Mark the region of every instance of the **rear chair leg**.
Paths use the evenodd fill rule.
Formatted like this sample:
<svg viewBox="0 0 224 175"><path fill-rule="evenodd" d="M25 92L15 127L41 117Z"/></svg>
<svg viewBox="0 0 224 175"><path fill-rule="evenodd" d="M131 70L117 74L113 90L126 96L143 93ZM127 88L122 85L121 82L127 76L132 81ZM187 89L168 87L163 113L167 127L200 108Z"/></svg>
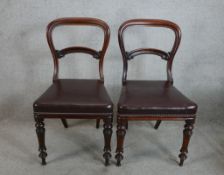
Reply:
<svg viewBox="0 0 224 175"><path fill-rule="evenodd" d="M98 119L96 119L96 128L98 129L100 125L100 118Z"/></svg>
<svg viewBox="0 0 224 175"><path fill-rule="evenodd" d="M126 130L128 130L128 122L126 122Z"/></svg>
<svg viewBox="0 0 224 175"><path fill-rule="evenodd" d="M161 123L161 120L157 120L156 125L155 123L154 129L158 129Z"/></svg>
<svg viewBox="0 0 224 175"><path fill-rule="evenodd" d="M34 117L36 124L35 122L36 132L37 136L39 145L39 156L42 160L42 165L46 165L46 159L47 155L45 143L45 135L44 120L43 118L39 118L36 114Z"/></svg>
<svg viewBox="0 0 224 175"><path fill-rule="evenodd" d="M121 166L121 162L123 159L123 147L125 135L126 134L127 120L118 119L117 132L117 142L116 155L115 157L117 161L117 166Z"/></svg>
<svg viewBox="0 0 224 175"><path fill-rule="evenodd" d="M103 156L105 160L105 166L109 165L109 161L111 157L111 144L112 128L112 122L111 118L106 118L108 119L104 119L103 131L104 137L104 152Z"/></svg>
<svg viewBox="0 0 224 175"><path fill-rule="evenodd" d="M68 125L66 119L61 119L62 123L65 128L68 128Z"/></svg>
<svg viewBox="0 0 224 175"><path fill-rule="evenodd" d="M187 159L188 147L190 140L191 137L193 133L193 130L194 120L187 120L185 121L186 123L184 127L183 136L183 141L182 146L180 150L181 153L179 155L180 161L179 165L182 166L183 166L184 160L186 160Z"/></svg>

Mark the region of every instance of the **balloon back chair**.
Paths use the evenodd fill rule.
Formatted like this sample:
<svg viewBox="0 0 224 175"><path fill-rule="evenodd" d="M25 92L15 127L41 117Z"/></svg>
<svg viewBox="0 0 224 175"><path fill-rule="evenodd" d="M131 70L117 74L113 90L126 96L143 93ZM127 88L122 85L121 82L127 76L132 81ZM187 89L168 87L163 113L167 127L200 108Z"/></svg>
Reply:
<svg viewBox="0 0 224 175"><path fill-rule="evenodd" d="M118 36L119 44L123 59L123 76L122 80L123 84L120 97L118 104L117 121L117 147L116 152L117 166L120 166L123 158L123 149L124 139L128 125L128 121L138 121L155 120L156 122L155 128L157 130L162 120L169 121L184 121L186 122L183 133L183 143L179 154L180 161L179 165L182 166L184 161L187 157L188 147L189 141L192 134L193 127L195 120L197 108L197 105L186 97L178 90L173 86L172 68L173 60L179 46L181 39L181 29L174 23L169 21L163 20L139 19L135 19L124 22L119 29ZM153 48L140 48L127 52L125 48L123 36L125 30L129 27L137 25L151 27L159 27L171 29L175 33L175 38L172 50L168 52ZM131 80L127 80L128 62L140 54L153 54L158 56L162 59L167 62L167 80L163 81Z"/></svg>
<svg viewBox="0 0 224 175"><path fill-rule="evenodd" d="M62 18L52 21L47 27L47 33L46 33L48 44L50 48L53 59L54 66L53 79L53 83L33 104L34 115L36 130L39 146L39 156L42 160L42 165L46 164L46 160L47 155L45 143L45 130L44 119L48 118L51 119L61 119L62 123L66 129L68 126L66 119L93 119L98 120L102 119L104 122L104 128L103 132L104 136L104 152L103 156L105 160L105 165L108 165L111 157L111 147L110 145L112 132L113 104L104 86L103 63L105 54L108 47L110 36L110 31L108 25L104 21L93 18ZM68 47L60 50L56 50L52 37L52 33L56 26L67 26L69 25L93 26L103 29L104 37L102 48L102 50L98 51L90 48L78 46L74 47ZM99 61L99 79L60 79L58 75L59 73L59 59L63 58L66 55L73 53L83 53L88 54Z"/></svg>

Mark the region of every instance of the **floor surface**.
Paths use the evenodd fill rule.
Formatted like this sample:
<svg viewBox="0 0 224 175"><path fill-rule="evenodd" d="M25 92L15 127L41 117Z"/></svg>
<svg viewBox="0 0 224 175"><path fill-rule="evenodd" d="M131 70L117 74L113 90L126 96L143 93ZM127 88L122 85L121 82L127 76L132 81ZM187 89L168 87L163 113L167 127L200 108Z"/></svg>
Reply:
<svg viewBox="0 0 224 175"><path fill-rule="evenodd" d="M115 129L113 130L112 149L113 157L110 166L105 167L102 156L103 152L103 145L102 122L99 130L95 129L95 121L81 120L68 120L69 126L68 130L64 128L59 120L46 120L46 143L48 155L46 166L41 166L38 156L38 152L37 139L35 134L34 123L32 120L26 121L20 121L16 119L0 121L0 175L66 175L112 174L145 175L180 175L224 175L224 123L214 119L197 121L189 148L189 155L183 167L178 166L178 157L179 151L182 141L182 136L183 122L163 122L158 130L153 129L153 122L138 122L130 123L125 142L124 157L121 167L116 167L114 156L116 144L115 139Z"/></svg>

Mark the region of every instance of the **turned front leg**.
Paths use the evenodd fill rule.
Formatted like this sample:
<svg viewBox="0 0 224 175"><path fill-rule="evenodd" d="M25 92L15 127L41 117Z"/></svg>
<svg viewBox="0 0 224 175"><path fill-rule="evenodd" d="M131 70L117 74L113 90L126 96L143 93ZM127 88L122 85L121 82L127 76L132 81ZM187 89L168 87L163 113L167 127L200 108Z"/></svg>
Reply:
<svg viewBox="0 0 224 175"><path fill-rule="evenodd" d="M112 122L111 118L106 118L108 119L104 119L104 126L103 124L104 130L103 129L104 139L104 152L103 156L105 160L105 164L106 166L109 165L109 161L111 157L111 144L112 128Z"/></svg>
<svg viewBox="0 0 224 175"><path fill-rule="evenodd" d="M43 118L39 118L39 117L35 115L35 120L36 124L35 122L36 132L37 136L39 145L39 156L42 160L42 165L46 165L46 159L47 155L45 143L45 135L44 120Z"/></svg>
<svg viewBox="0 0 224 175"><path fill-rule="evenodd" d="M123 160L123 148L124 140L126 132L127 121L126 120L118 119L117 132L117 142L116 155L115 157L117 161L117 166L120 166L121 164L121 160Z"/></svg>
<svg viewBox="0 0 224 175"><path fill-rule="evenodd" d="M187 159L188 147L190 140L191 137L193 133L193 130L194 120L187 120L185 121L186 123L184 127L183 136L183 141L182 146L180 150L181 153L179 155L180 161L179 165L182 166L183 166L184 160L186 160Z"/></svg>

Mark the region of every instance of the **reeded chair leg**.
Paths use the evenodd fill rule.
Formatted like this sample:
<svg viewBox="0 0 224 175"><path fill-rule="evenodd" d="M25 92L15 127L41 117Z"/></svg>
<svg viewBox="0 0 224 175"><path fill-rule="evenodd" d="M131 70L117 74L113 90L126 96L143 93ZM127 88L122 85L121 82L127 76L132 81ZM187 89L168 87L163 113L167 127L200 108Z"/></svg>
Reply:
<svg viewBox="0 0 224 175"><path fill-rule="evenodd" d="M96 128L98 129L100 125L100 118L98 119L96 119Z"/></svg>
<svg viewBox="0 0 224 175"><path fill-rule="evenodd" d="M123 159L123 150L124 138L125 138L127 123L126 125L127 121L126 120L118 119L117 132L116 131L117 135L117 142L116 155L115 157L117 161L117 166L121 166L121 162Z"/></svg>
<svg viewBox="0 0 224 175"><path fill-rule="evenodd" d="M35 120L36 124L35 122L36 132L37 136L39 145L39 156L42 160L42 165L46 165L46 159L47 155L45 143L45 135L44 120L43 118L40 118L36 115L34 116Z"/></svg>
<svg viewBox="0 0 224 175"><path fill-rule="evenodd" d="M161 120L157 120L156 125L155 123L154 129L158 129L161 123Z"/></svg>
<svg viewBox="0 0 224 175"><path fill-rule="evenodd" d="M186 160L187 159L188 147L190 140L191 137L193 133L193 130L194 120L187 120L185 121L186 123L184 127L183 134L183 141L182 146L180 150L181 153L179 155L180 161L179 165L182 166L183 166L184 160Z"/></svg>
<svg viewBox="0 0 224 175"><path fill-rule="evenodd" d="M104 152L103 156L105 160L105 166L109 165L109 163L111 156L111 144L112 128L112 122L111 118L106 118L108 119L104 119L104 123L103 127L104 127L103 131L104 137Z"/></svg>
<svg viewBox="0 0 224 175"><path fill-rule="evenodd" d="M62 123L65 128L68 128L68 125L66 119L61 119Z"/></svg>

